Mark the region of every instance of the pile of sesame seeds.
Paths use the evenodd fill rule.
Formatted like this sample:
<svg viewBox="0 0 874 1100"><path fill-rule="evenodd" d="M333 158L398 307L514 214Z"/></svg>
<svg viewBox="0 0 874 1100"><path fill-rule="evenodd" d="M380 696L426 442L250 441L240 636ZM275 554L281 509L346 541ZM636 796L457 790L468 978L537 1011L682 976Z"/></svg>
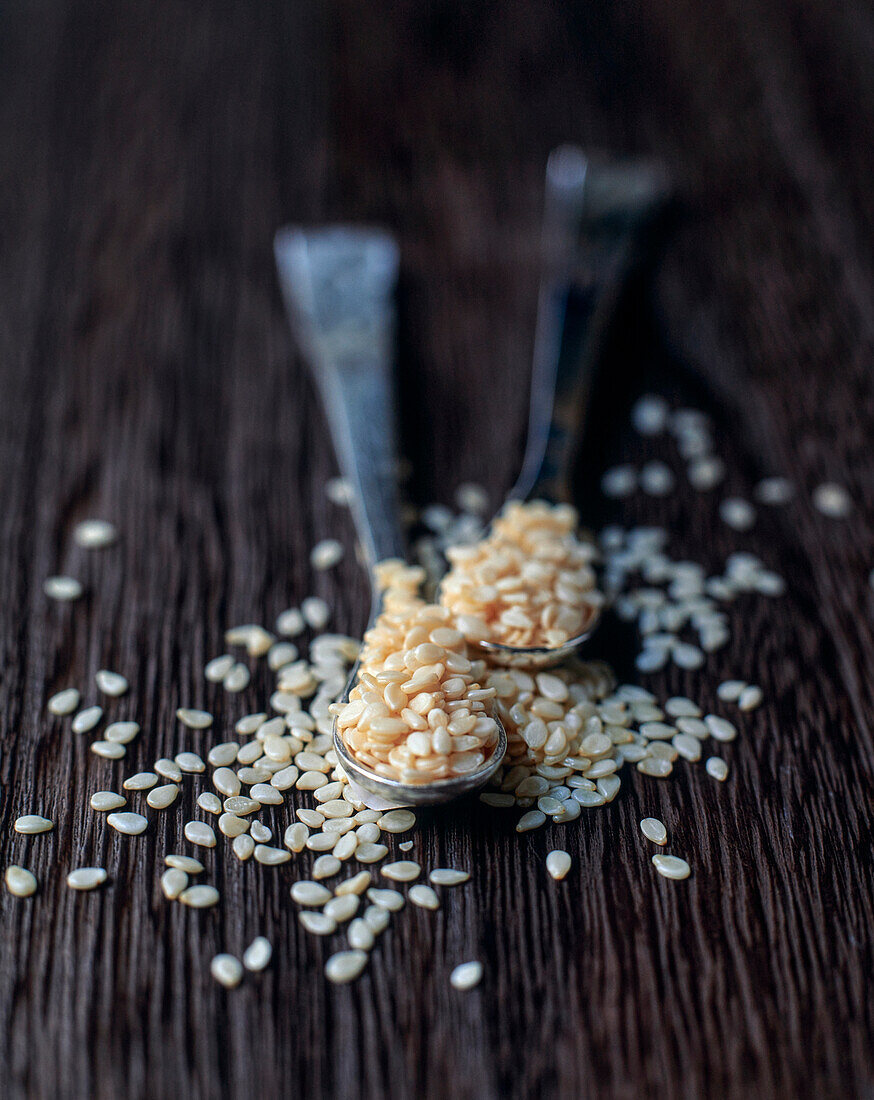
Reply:
<svg viewBox="0 0 874 1100"><path fill-rule="evenodd" d="M327 631L332 609L318 596L278 613L272 630L252 622L225 631L226 651L209 659L203 671L205 682L233 696L253 689L252 663L264 660L276 683L264 706L220 730L211 711L181 706L178 712L180 751L91 794L90 807L106 826L134 841L162 815L172 822L173 848L188 844L189 853L166 852L155 872L167 902L208 909L223 902L195 851L242 862L253 860L269 874L286 863L296 870L290 893L302 929L317 937L339 937L323 971L330 982L347 983L363 974L380 938L407 905L438 912L444 891L468 882L469 871L453 868L426 868L409 854L416 842L401 838L416 826L411 810L372 810L357 798L332 750L332 713L359 652L358 640ZM738 734L736 718L763 703L762 688L738 679L724 681L715 692L729 714L713 714L685 695L661 700L638 684L619 684L603 662L574 660L547 672L489 668L484 683L508 732L508 759L479 799L490 808L520 810L514 827L520 835L547 825L567 824L617 798L625 764L650 778L665 780L681 762L703 762L708 775L721 783L729 776L728 761L707 748L732 742ZM748 551L731 554L720 572L710 574L698 563L671 559L666 529L610 526L599 537L604 592L619 618L636 622L641 640L636 667L644 675L671 664L696 671L731 639L729 606L741 593L776 599L786 590L781 576ZM79 687L65 687L51 694L46 711L80 735L106 724L91 745L94 754L116 762L143 748L139 723L112 719L112 707L129 690L125 675L103 668L93 678L102 702L83 706ZM706 493L724 481L726 464L713 453L713 434L706 416L694 410L671 410L661 398L643 398L633 408L633 423L642 434L673 437L695 490ZM425 574L437 575L446 549L482 540L489 499L480 487L466 484L455 497L460 511L434 504L414 518L421 528L414 547ZM607 472L602 485L608 497L626 497L639 490L658 497L674 491L677 477L666 463L653 460L642 468L622 467ZM223 951L208 963L214 979L229 990L271 963L270 939L259 935L239 957ZM765 478L750 493L759 506L787 505L796 493L786 478ZM82 548L106 548L117 540L115 528L101 520L79 524L73 538ZM71 890L98 890L111 880L106 868L83 866L62 869ZM651 857L655 873L675 881L690 876L693 866L681 856L659 851ZM13 864L4 872L8 892L23 899L36 893L39 884L28 869ZM836 486L823 486L813 503L825 515L848 514L849 498ZM454 965L448 980L456 990L472 989L483 978L482 964L471 960ZM329 538L312 549L312 568L331 569L343 558L343 545ZM76 600L83 588L73 577L48 579L45 591L53 599ZM569 853L555 848L546 857L546 873L559 883L573 871ZM54 823L34 812L17 819L16 830L36 839ZM668 843L667 828L654 817L641 821L642 837L661 848ZM328 482L327 496L334 504L349 505L353 490L340 478ZM197 810L191 820L174 808L185 785L194 787ZM744 498L723 499L736 531L752 525L737 521ZM203 756L186 745L186 730L212 741Z"/></svg>

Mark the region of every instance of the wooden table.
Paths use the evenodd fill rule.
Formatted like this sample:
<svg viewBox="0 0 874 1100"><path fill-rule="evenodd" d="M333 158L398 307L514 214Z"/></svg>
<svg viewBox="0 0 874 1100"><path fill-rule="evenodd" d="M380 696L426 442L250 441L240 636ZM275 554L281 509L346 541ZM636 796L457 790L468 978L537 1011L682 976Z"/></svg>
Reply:
<svg viewBox="0 0 874 1100"><path fill-rule="evenodd" d="M0 897L0 1073L9 1097L551 1097L859 1097L872 1092L872 775L874 415L872 392L874 19L867 4L805 0L459 3L125 3L45 1L6 5L2 14L0 404L0 706L1 860L31 866L41 885L31 901ZM401 383L414 500L448 499L461 480L484 481L497 502L514 477L522 448L536 289L540 188L545 152L567 138L617 153L654 153L670 167L684 196L657 269L630 288L603 361L586 456L589 489L580 500L590 521L669 524L672 552L720 568L729 551L749 547L789 580L785 599L744 598L730 608L734 640L698 673L667 672L644 679L656 693L688 692L713 707L718 681L733 674L762 684L767 701L726 751L732 777L722 786L691 765L665 783L630 773L616 802L567 826L518 839L514 819L474 804L423 822L415 846L423 861L471 868L472 884L448 896L440 913L404 912L355 986L330 988L320 972L329 947L301 930L287 892L296 871L207 859L224 904L200 914L165 902L157 883L162 854L176 846L195 788L139 840L111 836L87 806L90 792L183 747L177 705L214 707L219 732L263 697L267 674L242 697L225 696L201 678L229 623L272 617L312 591L332 601L337 629L362 629L367 586L351 555L332 575L312 576L306 551L321 536L353 540L348 514L323 498L335 462L319 408L286 329L270 255L273 231L288 220L373 219L396 228L403 244ZM607 507L594 488L605 465L657 456L683 468L666 440L643 441L626 427L631 399L649 387L711 412L731 475L720 492L634 499ZM133 685L112 716L138 718L145 730L123 765L100 760L44 704L59 686L91 684L98 667L121 670ZM717 520L717 500L775 472L793 478L800 496L741 536ZM273 967L228 993L208 975L216 950L240 951L259 932L275 944ZM683 884L656 878L636 822L648 812L662 817L695 873ZM72 545L73 523L94 514L118 523L121 543L97 554ZM856 504L850 520L828 520L810 506L810 489L827 478L847 486ZM81 577L88 594L71 607L48 602L41 582L56 571ZM105 864L111 883L87 896L64 886L66 869L80 862ZM484 961L484 983L464 996L448 987L450 967L470 957ZM11 831L15 817L31 810L56 820L52 834L28 840ZM566 882L548 880L543 857L559 843L575 857ZM627 670L632 636L610 629L604 652ZM221 738L216 731L183 739L197 749Z"/></svg>

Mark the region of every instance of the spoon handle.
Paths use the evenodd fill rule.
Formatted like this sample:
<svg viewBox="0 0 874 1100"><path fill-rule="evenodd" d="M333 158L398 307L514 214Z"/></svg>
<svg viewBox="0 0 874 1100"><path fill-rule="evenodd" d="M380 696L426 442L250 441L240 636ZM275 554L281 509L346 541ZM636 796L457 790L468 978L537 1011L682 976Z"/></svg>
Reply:
<svg viewBox="0 0 874 1100"><path fill-rule="evenodd" d="M375 229L334 226L310 231L294 227L279 231L275 241L275 255L287 311L322 399L342 474L354 487L352 510L359 539L370 573L376 563L387 558L404 556L405 550L397 503L396 426L392 379L395 320L394 293L398 269L398 247L391 234Z"/></svg>
<svg viewBox="0 0 874 1100"><path fill-rule="evenodd" d="M639 233L669 195L666 177L656 165L645 161L612 166L589 161L578 147L564 145L552 152L547 162L543 230L544 268L540 289L534 351L528 437L521 473L510 495L511 500L538 497L565 502L573 500L570 478L579 442L601 337L631 262Z"/></svg>

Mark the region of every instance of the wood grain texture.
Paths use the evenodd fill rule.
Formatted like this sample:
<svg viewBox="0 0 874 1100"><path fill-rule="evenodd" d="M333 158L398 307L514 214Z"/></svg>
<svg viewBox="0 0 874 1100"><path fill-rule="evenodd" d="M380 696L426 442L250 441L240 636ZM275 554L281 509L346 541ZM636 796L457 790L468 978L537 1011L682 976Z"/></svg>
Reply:
<svg viewBox="0 0 874 1100"><path fill-rule="evenodd" d="M874 598L865 580L874 560L872 161L874 17L863 2L741 0L561 3L210 3L23 0L0 13L0 377L0 785L0 860L32 867L41 891L28 903L0 896L0 1071L5 1095L16 1097L446 1097L867 1097L872 1091ZM332 600L337 628L356 632L366 618L367 586L350 557L334 575L312 577L306 551L319 536L352 539L348 516L322 496L335 465L321 414L286 330L272 269L271 234L284 222L367 217L397 228L403 245L401 385L415 498L428 501L473 477L501 498L520 461L533 324L541 170L547 149L567 138L616 152L657 154L674 172L685 198L657 271L630 289L603 360L584 459L589 478L581 503L591 521L670 523L673 551L719 567L731 550L748 545L790 580L784 601L745 598L733 606L734 641L701 672L652 676L656 692L687 691L712 706L718 680L731 673L762 683L768 701L726 751L733 777L717 786L700 767L680 769L669 784L629 775L616 802L569 827L518 841L509 818L471 804L423 821L414 848L424 862L471 867L474 879L436 914L405 912L384 938L364 979L348 989L327 988L319 970L328 947L300 930L287 891L296 871L206 861L225 903L203 914L165 903L156 882L162 854L178 846L192 789L140 839L110 836L87 807L87 795L127 774L44 713L47 696L108 666L129 676L133 690L111 712L144 724L127 766L220 739L217 733L182 735L172 715L180 703L211 706L222 730L264 695L266 679L238 698L206 685L200 672L228 623L272 617L313 590ZM761 513L755 530L741 538L717 522L715 493L605 506L593 488L606 463L656 455L678 464L667 443L632 437L625 426L632 396L648 386L712 412L734 493L772 472L790 475L804 491L791 507ZM259 932L276 945L272 969L228 994L210 979L207 962L220 948L238 952ZM655 878L636 821L654 813L696 870L685 884ZM828 521L810 508L807 490L829 477L848 486L858 506L849 522ZM94 554L72 547L72 524L90 514L114 519L124 534L119 546ZM58 570L82 577L88 598L70 608L48 604L41 581ZM109 887L85 897L64 887L65 870L82 860L109 868ZM446 981L453 964L476 956L486 964L483 985L462 997ZM559 842L575 856L573 875L558 885L545 876L544 854ZM56 820L52 834L25 840L10 825L28 810ZM617 628L603 636L606 655L627 670L630 637Z"/></svg>

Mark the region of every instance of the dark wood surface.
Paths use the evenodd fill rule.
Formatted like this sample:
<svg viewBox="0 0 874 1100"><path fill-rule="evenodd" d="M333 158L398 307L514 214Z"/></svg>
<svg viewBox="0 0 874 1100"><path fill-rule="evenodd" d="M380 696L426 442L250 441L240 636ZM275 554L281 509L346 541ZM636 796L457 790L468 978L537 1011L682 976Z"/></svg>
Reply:
<svg viewBox="0 0 874 1100"><path fill-rule="evenodd" d="M872 784L874 492L872 112L874 105L874 14L858 0L444 3L120 3L17 0L0 14L0 608L0 862L30 865L41 882L32 901L0 896L0 1091L11 1097L703 1097L868 1097L874 1088ZM485 481L497 501L515 476L524 428L537 275L536 248L542 166L549 147L567 138L613 152L657 154L675 174L683 198L657 270L630 290L603 361L586 452L588 519L671 524L673 552L719 567L730 550L749 546L790 580L785 600L744 599L731 607L734 641L700 672L648 677L656 692L687 691L712 706L717 682L734 673L762 684L768 700L726 752L733 774L724 786L685 766L667 784L630 774L617 801L570 826L519 840L507 818L472 804L423 822L414 849L424 859L472 868L474 879L436 914L406 911L382 940L364 979L350 988L328 988L319 969L329 947L300 930L287 890L296 871L207 860L225 903L201 914L165 902L157 885L161 855L177 844L192 790L141 839L110 836L86 806L89 793L183 745L173 714L180 703L213 707L221 730L263 696L266 680L237 698L205 685L200 671L230 622L265 620L315 590L332 600L339 629L361 630L367 585L350 556L334 576L312 577L306 551L319 536L352 537L348 515L322 497L335 463L321 414L286 329L272 270L271 235L285 221L372 218L398 229L403 247L401 382L415 499L447 498L462 479ZM678 462L666 441L642 442L625 427L631 398L649 386L713 413L733 492L772 472L793 477L802 495L741 537L718 522L715 493L604 506L591 487L607 463L653 454ZM124 765L99 760L43 707L58 686L90 683L99 666L122 670L133 686L112 714L140 719L145 731ZM215 950L239 951L259 932L276 945L272 969L227 994L208 975ZM647 812L661 817L695 874L679 885L654 877L636 822ZM857 505L850 521L827 520L809 506L809 489L827 477L847 485ZM72 548L72 524L95 513L118 522L122 542L98 554ZM58 570L82 577L89 594L73 607L48 604L41 581ZM80 861L105 864L111 884L85 897L64 886L66 868ZM476 956L486 965L482 986L461 996L446 981L453 964ZM56 820L54 833L28 841L10 830L15 816L36 809ZM575 856L571 878L552 884L542 860L558 842ZM620 667L628 666L629 636L608 630L603 645ZM184 739L196 749L220 738L214 733Z"/></svg>

